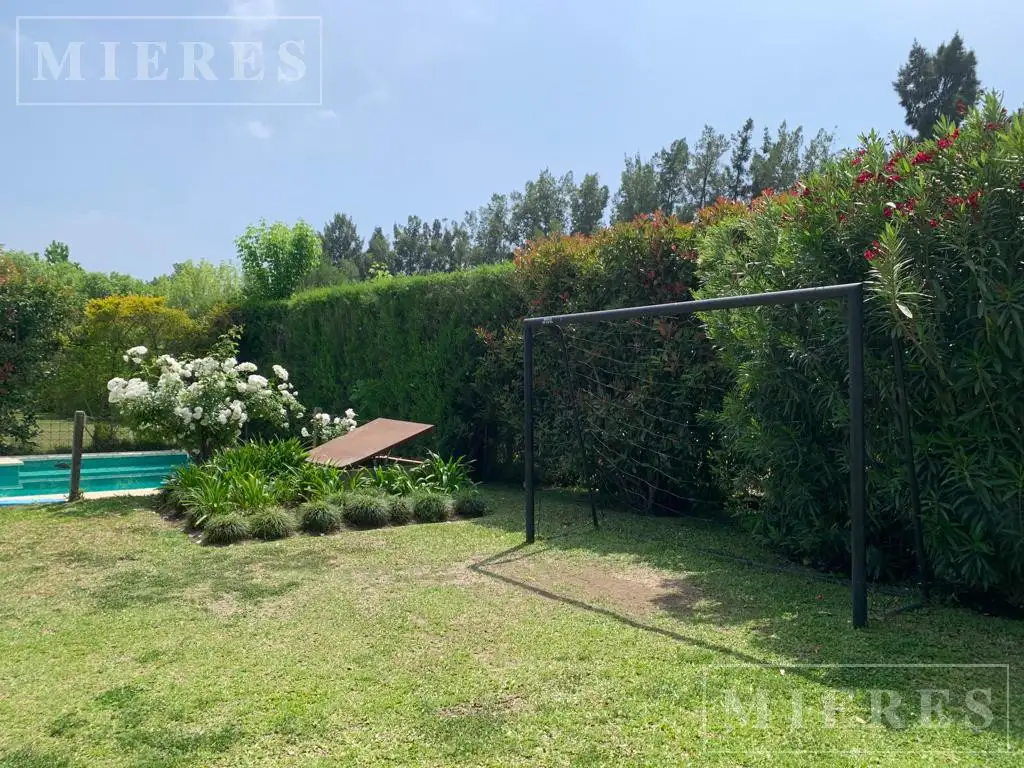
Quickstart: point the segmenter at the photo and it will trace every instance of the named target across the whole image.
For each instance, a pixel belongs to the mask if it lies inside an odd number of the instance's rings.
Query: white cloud
[[[265,17],[271,17],[284,15],[281,3],[277,0],[230,0],[228,14],[239,18],[238,24],[240,31],[244,34],[252,34],[267,29],[275,23],[274,19]]]
[[[251,120],[246,125],[246,130],[250,136],[263,141],[269,140],[273,134],[272,127],[260,120]]]

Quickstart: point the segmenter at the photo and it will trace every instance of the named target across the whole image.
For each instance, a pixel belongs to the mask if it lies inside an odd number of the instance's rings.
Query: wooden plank
[[[432,430],[434,425],[379,418],[311,450],[307,458],[309,462],[337,467],[353,466],[387,453],[392,449]]]
[[[84,432],[87,414],[83,411],[76,411],[74,418],[74,423],[72,443],[72,456],[69,493],[68,500],[72,502],[80,500],[82,496],[80,484],[84,444]]]

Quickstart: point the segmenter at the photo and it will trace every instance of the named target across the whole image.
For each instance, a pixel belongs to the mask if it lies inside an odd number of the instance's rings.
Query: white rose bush
[[[319,412],[308,422],[287,370],[274,364],[270,378],[260,375],[255,364],[220,355],[180,361],[168,355],[149,360],[147,347],[138,346],[126,351],[124,359],[138,367],[138,375],[129,379],[113,378],[107,384],[109,402],[117,408],[128,426],[141,435],[169,442],[188,451],[200,460],[206,460],[216,451],[233,445],[241,439],[244,425],[253,423],[287,435],[299,434],[317,443],[345,434],[356,426],[355,413],[350,408],[342,418]]]

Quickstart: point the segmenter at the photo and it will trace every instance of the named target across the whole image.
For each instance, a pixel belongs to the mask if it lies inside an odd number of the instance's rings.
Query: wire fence
[[[96,419],[89,417],[86,421],[83,448],[84,453],[104,453],[124,451],[159,450],[170,448],[167,444],[143,439],[136,435],[132,430],[112,419]],[[14,447],[13,454],[18,455],[63,455],[72,453],[74,422],[73,417],[54,414],[44,414],[37,418],[38,434],[29,442],[20,444]]]

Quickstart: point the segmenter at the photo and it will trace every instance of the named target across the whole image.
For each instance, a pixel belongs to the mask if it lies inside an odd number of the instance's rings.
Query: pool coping
[[[93,452],[83,453],[83,460],[96,457],[110,457],[114,456],[125,457],[130,457],[182,455],[188,455],[187,451],[170,449],[172,450],[119,452]],[[64,453],[60,454],[37,454],[0,458],[0,466],[4,466],[4,461],[19,462],[39,460],[48,460],[70,458],[73,454]]]
[[[0,498],[0,507],[7,506],[22,506],[48,504],[61,504],[68,503],[67,494],[57,495],[49,494],[43,495],[8,497]],[[162,489],[127,489],[125,490],[87,492],[83,493],[83,500],[91,501],[115,498],[150,497],[158,495]]]

